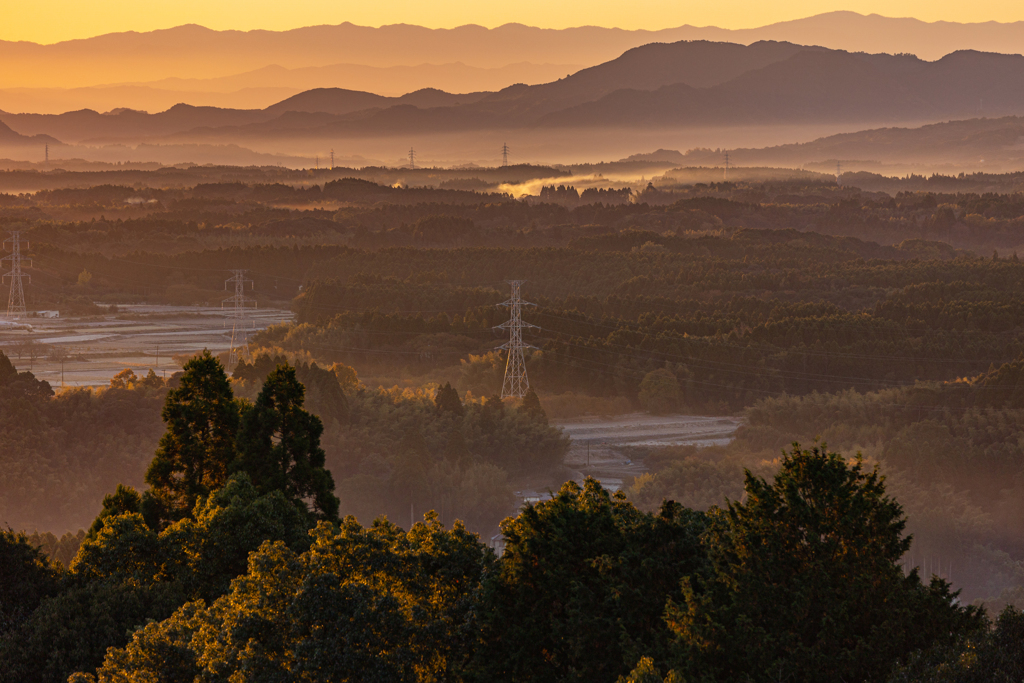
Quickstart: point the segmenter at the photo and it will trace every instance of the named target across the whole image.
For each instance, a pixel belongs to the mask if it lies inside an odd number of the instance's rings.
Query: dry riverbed
[[[0,347],[20,371],[30,370],[39,378],[50,382],[53,388],[77,386],[105,386],[121,369],[130,368],[139,376],[153,369],[159,374],[169,376],[181,369],[174,357],[184,357],[207,348],[215,354],[229,350],[233,322],[221,308],[188,306],[122,305],[116,315],[75,318],[27,318],[21,321],[31,327],[27,329],[0,328]],[[267,308],[250,310],[247,322],[248,334],[271,325],[292,320],[291,311]],[[38,345],[37,357],[32,359],[26,349],[25,341]],[[53,350],[63,351],[66,357],[63,363],[53,358]]]

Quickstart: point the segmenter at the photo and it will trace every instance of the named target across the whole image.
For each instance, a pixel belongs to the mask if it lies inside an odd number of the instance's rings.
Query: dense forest
[[[967,681],[978,675],[1019,676],[1021,613],[1007,607],[992,628],[983,610],[962,606],[946,581],[902,570],[898,560],[911,548],[903,512],[877,471],[819,447],[785,453],[772,480],[747,474],[743,501],[702,512],[666,500],[656,513],[640,511],[620,493],[612,496],[593,479],[566,483],[555,496],[502,521],[505,552],[498,558],[458,521],[447,529],[432,511],[406,529],[382,518],[365,528],[352,517],[340,520],[319,441],[323,423],[303,409],[304,393],[293,368],[282,363],[268,376],[254,404],[234,402],[221,364],[207,354],[188,362],[178,388],[168,392],[163,414],[167,429],[146,472],[147,491],[121,486],[108,496],[69,568],[48,559],[24,535],[0,531],[0,561],[5,577],[0,625],[0,681],[74,681],[246,679],[376,681],[605,680],[707,680],[906,680],[908,675]]]
[[[312,173],[218,168],[18,175],[35,193],[0,195],[0,230],[19,231],[31,260],[28,308],[58,308],[63,316],[122,317],[115,304],[220,304],[227,268],[246,268],[259,304],[291,308],[295,321],[270,327],[250,339],[251,355],[233,368],[199,351],[172,377],[126,370],[102,388],[56,390],[25,369],[44,348],[0,338],[0,549],[7,584],[0,610],[0,681],[243,680],[771,680],[974,681],[995,670],[1015,681],[1024,667],[1021,497],[1024,492],[1024,267],[1018,256],[1024,205],[1017,175],[883,179],[868,175],[688,184],[669,171],[639,188],[573,186],[573,169],[512,168],[506,171]],[[571,443],[548,417],[634,411],[742,416],[743,426],[726,446],[634,446],[621,452],[647,469],[614,494],[562,465]],[[503,323],[510,279],[523,280],[530,391],[521,401],[501,400]],[[552,485],[552,500],[522,507],[521,489]],[[524,182],[537,185],[533,197],[515,194]],[[490,548],[500,528],[504,554]]]

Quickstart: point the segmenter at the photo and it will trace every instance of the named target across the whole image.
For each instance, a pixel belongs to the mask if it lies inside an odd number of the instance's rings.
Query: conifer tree
[[[239,422],[239,410],[223,367],[218,359],[206,351],[185,364],[179,387],[168,393],[162,416],[168,428],[146,473],[146,481],[152,488],[147,494],[143,513],[149,523],[159,526],[188,516],[198,499],[221,487],[226,479],[229,465],[235,456],[234,444]]]
[[[464,408],[457,390],[451,386],[450,382],[446,382],[446,384],[438,389],[435,398],[435,404],[441,413],[447,412],[461,417],[464,413]]]
[[[323,424],[320,418],[304,410],[305,389],[296,376],[295,368],[283,363],[268,375],[255,404],[244,407],[237,441],[238,457],[231,469],[245,471],[261,494],[279,490],[290,500],[318,519],[336,521],[340,500],[335,496],[333,478],[325,466],[326,455],[320,445]]]
[[[142,513],[142,496],[132,487],[119,484],[114,494],[109,494],[104,497],[102,510],[89,529],[87,538],[91,540],[96,538],[97,534],[101,531],[107,518],[132,513]]]
[[[915,570],[905,577],[898,561],[910,546],[902,507],[885,493],[884,479],[877,470],[866,471],[859,457],[852,464],[823,446],[804,451],[795,443],[771,484],[747,472],[745,500],[711,512],[709,528],[702,538],[713,569],[707,580],[685,578],[683,604],[669,604],[664,616],[677,637],[678,661],[694,675],[720,681],[819,680],[882,680],[894,663],[915,650],[948,641],[952,633],[973,631],[981,625],[981,613],[975,608],[959,606],[947,583],[938,578],[925,587]]]
[[[533,419],[544,424],[548,424],[548,418],[543,408],[540,403],[539,398],[531,387],[524,396],[520,409],[525,414],[529,416]]]

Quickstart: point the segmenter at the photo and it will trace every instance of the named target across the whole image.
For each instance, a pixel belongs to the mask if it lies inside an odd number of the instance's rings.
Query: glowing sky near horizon
[[[468,23],[491,27],[513,22],[548,28],[593,25],[631,29],[658,29],[684,25],[749,28],[841,9],[894,17],[912,17],[926,21],[1007,22],[1024,20],[1024,3],[1017,0],[976,0],[968,4],[958,0],[849,0],[841,3],[828,0],[782,0],[773,4],[758,0],[631,0],[519,0],[513,3],[485,2],[478,0],[390,0],[374,2],[341,0],[75,0],[0,0],[4,20],[0,21],[0,39],[50,43],[122,31],[146,31],[193,23],[220,30],[288,29],[312,25],[348,22],[369,26],[400,23],[414,24],[435,28],[450,28]]]

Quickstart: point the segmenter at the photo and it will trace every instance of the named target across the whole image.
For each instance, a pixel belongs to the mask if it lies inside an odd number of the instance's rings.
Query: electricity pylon
[[[510,151],[508,147],[507,143],[503,144],[502,151],[502,167],[508,167],[508,155]]]
[[[244,277],[247,271],[240,269],[232,269],[233,276],[225,281],[225,289],[227,290],[229,284],[234,284],[234,295],[222,300],[222,310],[226,304],[232,304],[228,316],[233,319],[231,342],[227,366],[227,371],[232,372],[240,359],[249,355],[245,322],[246,312],[249,307],[256,308],[257,303],[255,299],[244,295],[245,285],[249,284],[251,290],[253,281]]]
[[[510,280],[511,296],[509,300],[497,305],[510,307],[510,319],[496,328],[510,330],[510,340],[497,349],[508,349],[508,355],[505,374],[501,394],[502,398],[510,397],[521,398],[528,392],[529,385],[523,352],[523,349],[536,347],[524,343],[522,337],[522,329],[527,328],[540,329],[534,325],[523,322],[521,312],[522,306],[536,306],[533,303],[522,301],[520,294],[523,280]]]
[[[724,156],[725,169],[724,172],[724,180],[727,181],[728,179],[728,172],[730,164],[730,156],[728,151],[725,151]]]
[[[2,277],[4,281],[10,276],[11,282],[7,312],[7,318],[18,318],[26,314],[26,307],[22,279],[32,277],[22,274],[22,262],[20,238],[19,230],[10,233],[11,237],[3,242],[4,251],[9,251],[10,255],[0,258],[0,262],[10,262],[10,270],[4,273]],[[31,267],[31,259],[28,266]]]
[[[416,168],[415,163],[415,156],[416,156],[414,148],[411,147],[408,154],[409,161],[410,167],[414,169]]]

